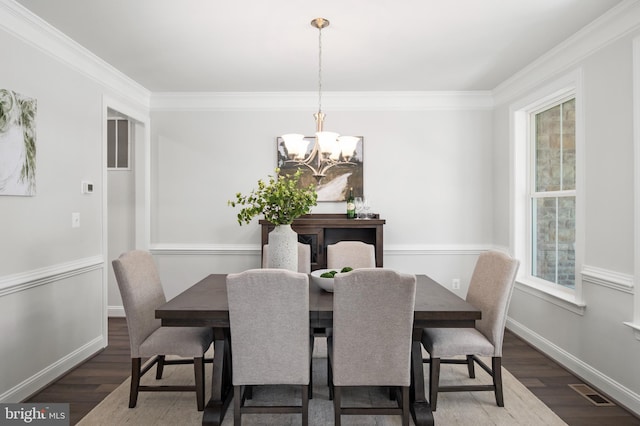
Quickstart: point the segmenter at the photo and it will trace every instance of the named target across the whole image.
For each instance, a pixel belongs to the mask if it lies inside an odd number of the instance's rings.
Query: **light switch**
[[[73,212],[71,222],[72,220],[72,228],[79,228],[80,226],[80,213],[78,212]]]

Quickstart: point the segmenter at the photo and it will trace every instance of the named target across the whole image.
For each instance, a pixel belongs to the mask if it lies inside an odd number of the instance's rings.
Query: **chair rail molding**
[[[150,250],[153,254],[174,255],[261,255],[261,248],[259,244],[207,244],[157,243],[150,246]],[[408,245],[390,245],[385,245],[384,254],[392,256],[415,255],[419,256],[426,255],[478,255],[482,252],[492,249],[500,250],[503,248],[490,245],[426,245],[422,244]]]
[[[583,282],[586,282],[606,287],[627,293],[633,294],[634,290],[634,279],[633,275],[627,274],[587,265],[584,266],[581,272],[583,278]]]
[[[169,243],[150,244],[150,249],[151,253],[161,255],[261,255],[261,249],[259,244],[191,244]]]
[[[104,266],[104,260],[102,256],[94,256],[37,269],[21,273],[0,277],[0,297],[13,293],[25,290],[71,277],[83,274],[87,272],[103,268]]]
[[[415,256],[430,255],[478,255],[482,252],[492,249],[499,249],[489,245],[462,245],[452,244],[435,245],[415,244],[393,245],[389,245],[385,245],[384,251],[385,255],[394,256],[417,255]]]

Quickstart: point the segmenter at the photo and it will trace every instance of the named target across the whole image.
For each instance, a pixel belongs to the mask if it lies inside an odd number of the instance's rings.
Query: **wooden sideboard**
[[[291,226],[298,234],[298,241],[311,245],[311,270],[326,268],[326,246],[337,242],[346,240],[361,241],[375,246],[376,260],[376,267],[383,267],[383,226],[386,222],[377,215],[369,219],[347,219],[345,214],[309,214],[296,219]],[[273,224],[263,219],[259,221],[262,228],[261,237],[261,247],[268,243],[268,234],[274,228]]]

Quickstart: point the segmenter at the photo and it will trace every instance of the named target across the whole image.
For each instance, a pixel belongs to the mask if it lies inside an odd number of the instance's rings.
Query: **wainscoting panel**
[[[0,402],[20,402],[100,350],[107,345],[105,294],[102,257],[96,256],[10,276],[0,277],[0,311],[4,312],[0,320],[0,333],[3,337],[3,343],[0,347],[0,357],[3,361],[0,371]]]

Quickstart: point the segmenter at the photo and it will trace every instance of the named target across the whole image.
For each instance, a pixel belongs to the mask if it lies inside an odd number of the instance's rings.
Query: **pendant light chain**
[[[321,113],[322,95],[322,26],[319,29],[319,44],[318,69],[319,69],[318,76],[318,95],[319,103],[318,112]]]

